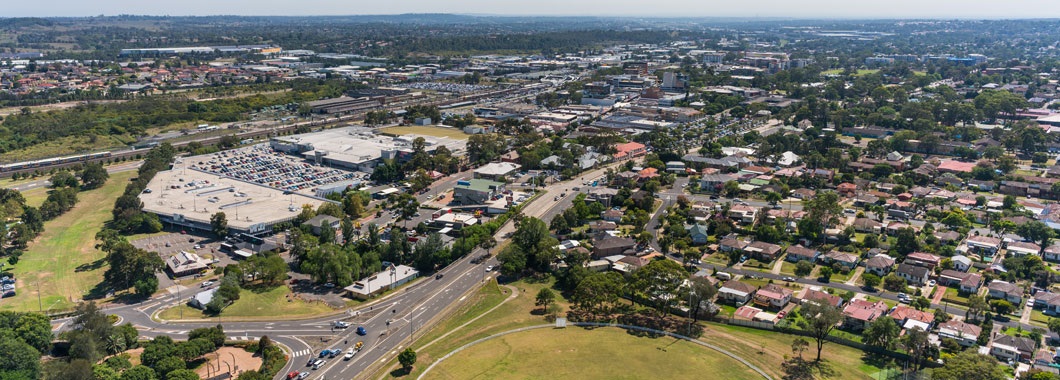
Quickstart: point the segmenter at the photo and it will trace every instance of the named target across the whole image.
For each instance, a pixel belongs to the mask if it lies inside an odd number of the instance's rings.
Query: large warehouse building
[[[157,173],[140,197],[144,205],[143,210],[158,215],[162,222],[205,231],[211,231],[210,217],[219,212],[225,213],[229,229],[235,233],[255,234],[271,230],[274,225],[294,220],[302,210],[303,205],[309,205],[315,209],[328,200],[299,193],[294,193],[188,168],[184,162],[176,162],[173,169]]]
[[[466,148],[466,140],[430,136],[406,135],[394,137],[377,134],[374,130],[364,127],[345,127],[297,135],[273,137],[270,141],[270,146],[278,151],[301,156],[308,160],[327,166],[367,172],[371,172],[383,159],[403,159],[411,155],[415,138],[422,137],[426,140],[425,150],[432,154],[438,147],[445,146],[455,155],[463,155]]]

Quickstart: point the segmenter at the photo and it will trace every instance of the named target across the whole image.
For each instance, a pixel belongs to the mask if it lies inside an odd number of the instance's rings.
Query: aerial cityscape
[[[202,2],[143,4],[121,0],[110,4],[16,4],[0,18],[0,348],[0,379],[182,380],[355,379],[785,379],[1060,380],[1060,18],[1060,5],[1031,2],[908,2],[838,7],[823,1],[699,5],[679,0],[579,4],[455,1],[442,5],[415,1],[354,7],[344,2]]]

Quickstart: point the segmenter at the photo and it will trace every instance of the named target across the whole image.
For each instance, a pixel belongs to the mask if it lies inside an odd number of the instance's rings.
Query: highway
[[[441,278],[427,277],[352,310],[340,311],[334,314],[296,321],[252,322],[226,321],[221,318],[198,322],[160,322],[151,317],[157,312],[186,300],[196,289],[185,290],[183,294],[163,294],[140,303],[125,305],[110,304],[103,306],[105,312],[119,316],[122,323],[131,323],[146,337],[165,335],[183,339],[191,329],[222,324],[229,339],[255,339],[265,335],[290,349],[291,359],[285,368],[276,376],[283,379],[290,370],[309,371],[311,379],[343,379],[366,378],[411,343],[410,337],[418,337],[424,325],[443,317],[447,308],[458,304],[489,277],[495,274],[485,272],[485,267],[498,264],[493,258],[481,264],[472,264],[470,259],[486,253],[479,248],[470,254],[457,260],[440,271]],[[578,178],[550,185],[546,193],[524,206],[523,215],[548,221],[568,207],[578,193],[573,188],[583,186],[580,181],[605,175],[606,167],[583,174]],[[319,370],[313,370],[305,365],[312,358],[318,357],[305,339],[323,339],[327,348],[347,349],[362,340],[365,346],[350,360],[343,360],[341,356],[330,359]],[[495,237],[499,242],[516,229],[510,221],[497,231]],[[439,185],[460,177],[456,175],[432,186],[432,191],[418,196],[421,200],[445,188]],[[334,330],[331,326],[336,319],[351,322],[350,328]],[[57,330],[69,329],[70,318],[54,321]],[[367,334],[363,337],[356,334],[357,326],[367,329]]]

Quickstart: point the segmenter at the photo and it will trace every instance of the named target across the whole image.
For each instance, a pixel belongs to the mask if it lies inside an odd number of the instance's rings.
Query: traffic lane
[[[432,295],[411,304],[416,306],[414,310],[404,309],[398,311],[394,317],[390,326],[386,326],[384,319],[382,327],[389,330],[371,350],[363,350],[343,367],[336,364],[319,374],[317,378],[324,378],[331,370],[338,370],[341,378],[354,378],[363,373],[376,362],[385,362],[389,353],[399,351],[401,344],[405,342],[405,337],[413,334],[417,326],[421,326],[435,317],[447,306],[458,301],[458,297],[465,297],[467,292],[476,286],[480,279],[477,269],[484,268],[486,264],[469,264],[469,260],[465,257],[457,261],[453,270],[441,279],[432,281],[448,281]],[[481,254],[482,250],[478,250],[469,256]]]

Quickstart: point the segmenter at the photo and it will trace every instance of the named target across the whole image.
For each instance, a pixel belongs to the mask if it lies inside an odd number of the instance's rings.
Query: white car
[[[357,351],[351,348],[348,351],[343,357],[344,360],[349,360],[351,359],[355,356],[356,352]]]
[[[214,284],[213,281],[206,281],[201,284],[202,289],[213,285]]]
[[[494,268],[494,266],[490,265],[491,266],[487,266],[485,269],[486,272],[491,272]]]

